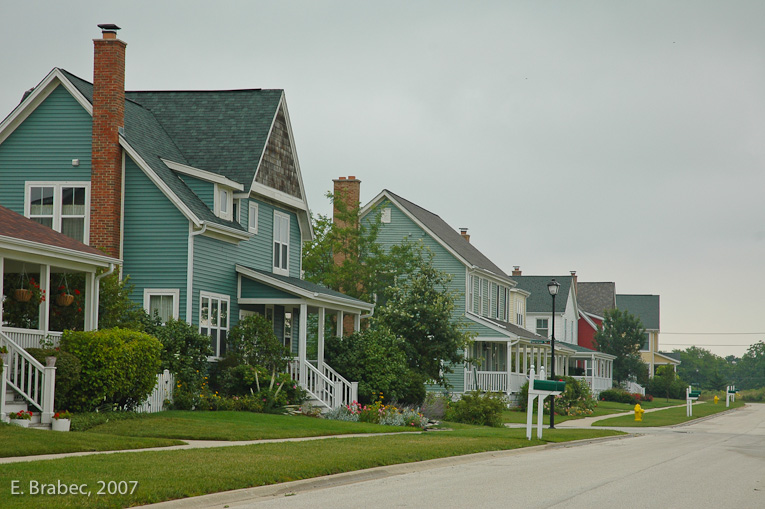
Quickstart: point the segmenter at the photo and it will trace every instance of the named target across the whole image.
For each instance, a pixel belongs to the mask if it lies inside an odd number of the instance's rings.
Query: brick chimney
[[[520,270],[520,266],[514,266],[513,269],[511,276],[522,276],[522,271]]]
[[[460,229],[460,235],[468,242],[470,242],[470,236],[468,233],[468,228],[464,227],[463,227],[461,228]]]
[[[124,126],[125,104],[125,63],[126,43],[116,38],[119,27],[112,24],[101,24],[102,39],[94,39],[94,61],[92,135],[91,201],[90,234],[90,244],[94,247],[104,249],[109,256],[120,257],[122,176],[122,153],[119,143],[119,129]]]
[[[333,180],[334,185],[333,212],[333,220],[334,224],[342,228],[353,226],[358,226],[358,224],[348,224],[347,218],[343,218],[340,208],[346,211],[352,211],[358,209],[360,202],[360,187],[361,181],[354,176],[342,177]],[[341,265],[345,258],[344,253],[335,253],[334,258],[335,264]],[[342,204],[339,209],[338,204]]]

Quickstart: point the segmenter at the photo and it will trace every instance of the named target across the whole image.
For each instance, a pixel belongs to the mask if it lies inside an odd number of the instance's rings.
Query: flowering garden
[[[344,405],[332,410],[326,414],[325,418],[350,422],[361,422],[394,426],[403,426],[424,429],[430,420],[417,410],[410,408],[399,408],[393,405],[387,405],[383,404],[383,396],[381,392],[378,399],[372,405],[362,405],[355,401],[349,405]]]

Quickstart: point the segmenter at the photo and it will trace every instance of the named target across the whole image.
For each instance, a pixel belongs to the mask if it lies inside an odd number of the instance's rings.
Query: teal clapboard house
[[[476,360],[475,365],[469,363],[455,368],[448,378],[452,391],[458,394],[474,390],[501,392],[514,397],[526,381],[526,375],[531,365],[547,365],[550,357],[550,345],[548,339],[526,329],[526,301],[530,294],[518,288],[515,281],[470,243],[467,231],[458,232],[437,215],[388,190],[384,190],[359,211],[363,221],[380,220],[378,241],[389,247],[405,240],[421,242],[434,254],[433,263],[438,269],[452,275],[451,286],[459,295],[454,318],[463,321],[475,337],[470,351],[465,352],[466,359]],[[568,350],[556,348],[556,356],[564,356]]]
[[[225,354],[228,332],[245,314],[258,313],[272,320],[277,336],[296,354],[291,374],[323,404],[334,407],[353,398],[354,387],[323,363],[323,327],[310,327],[309,323],[324,323],[327,313],[337,314],[340,324],[344,315],[352,315],[357,326],[360,316],[372,312],[372,305],[301,280],[302,243],[313,238],[308,205],[283,90],[124,92],[124,65],[125,43],[117,38],[115,25],[100,25],[104,38],[95,40],[93,84],[59,68],[53,69],[0,125],[0,204],[123,261],[122,271],[136,287],[131,297],[149,312],[190,322],[210,338],[216,358]],[[309,314],[318,315],[318,320],[308,320]]]

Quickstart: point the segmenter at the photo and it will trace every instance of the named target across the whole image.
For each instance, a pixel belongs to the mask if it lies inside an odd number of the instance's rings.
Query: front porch
[[[64,329],[97,329],[98,297],[97,292],[98,278],[95,273],[100,269],[113,269],[119,260],[106,256],[99,251],[0,206],[0,347],[4,347],[3,375],[0,379],[0,420],[6,421],[9,403],[18,396],[26,408],[40,413],[42,424],[51,423],[54,410],[55,367],[43,365],[27,352],[27,348],[56,345]],[[6,386],[11,390],[6,395]]]
[[[288,373],[305,389],[316,404],[327,409],[350,404],[358,399],[358,383],[347,380],[325,363],[324,346],[326,334],[334,334],[340,337],[360,329],[362,316],[371,314],[373,305],[306,281],[237,265],[236,269],[239,276],[238,304],[242,315],[254,313],[262,314],[273,323],[276,334],[295,357],[288,367]]]
[[[477,390],[488,392],[501,392],[511,397],[518,394],[522,386],[528,381],[527,374],[532,365],[536,368],[543,365],[548,373],[551,367],[551,352],[550,343],[534,340],[521,339],[513,341],[475,341],[469,353],[471,358],[477,361],[478,366],[470,366],[466,364],[464,371],[464,388],[465,392]],[[569,359],[572,353],[567,344],[556,342],[555,363],[557,375],[569,375]]]

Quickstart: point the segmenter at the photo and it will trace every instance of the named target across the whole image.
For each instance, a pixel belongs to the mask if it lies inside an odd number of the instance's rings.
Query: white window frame
[[[219,294],[210,292],[200,291],[199,304],[199,330],[200,334],[204,334],[201,329],[208,328],[208,336],[213,337],[210,333],[214,329],[219,331],[224,330],[226,331],[226,339],[228,339],[228,334],[230,330],[231,302],[230,304],[230,295]],[[218,300],[218,309],[220,309],[220,303],[224,301],[227,303],[226,322],[225,326],[221,326],[219,322],[215,327],[211,324],[203,327],[202,316],[203,303],[204,299],[210,299],[212,305],[212,300]],[[219,356],[221,349],[220,334],[217,335],[217,345],[213,349],[213,355],[208,359],[213,360],[222,358]]]
[[[516,322],[518,326],[524,327],[524,306],[525,302],[520,298],[516,300]]]
[[[535,328],[534,332],[539,335],[547,338],[551,337],[550,334],[550,319],[548,318],[536,318],[535,327]],[[543,320],[547,322],[547,327],[544,328],[547,330],[547,334],[543,335],[539,333],[540,328],[539,324],[541,320]]]
[[[150,298],[153,296],[169,296],[173,297],[173,304],[172,319],[179,320],[179,313],[180,289],[165,289],[145,288],[143,295],[144,310],[151,316],[152,316],[150,309]]]
[[[258,231],[258,220],[259,208],[258,203],[250,201],[248,208],[248,231],[257,235]]]
[[[273,231],[272,253],[273,261],[273,273],[287,276],[289,275],[290,253],[290,216],[282,212],[274,210]],[[282,239],[280,233],[277,239],[277,232],[281,233],[280,223],[286,220],[286,239]],[[287,253],[286,260],[286,266],[282,266],[283,255],[282,254],[285,248]],[[279,253],[279,259],[277,260],[275,249],[278,242],[280,246]]]
[[[84,220],[83,243],[88,245],[89,241],[91,186],[89,181],[25,181],[24,212],[25,217],[33,219],[36,217],[49,217],[47,216],[32,216],[31,211],[31,189],[34,187],[52,187],[54,191],[53,202],[52,229],[60,233],[62,230],[62,218],[79,217],[70,215],[64,216],[62,212],[62,189],[71,187],[76,188],[84,188],[85,192],[85,209]]]
[[[215,183],[214,196],[214,211],[216,216],[228,220],[233,221],[233,190],[227,187]],[[228,206],[224,209],[223,204],[221,199],[221,195],[226,195],[225,205]]]

